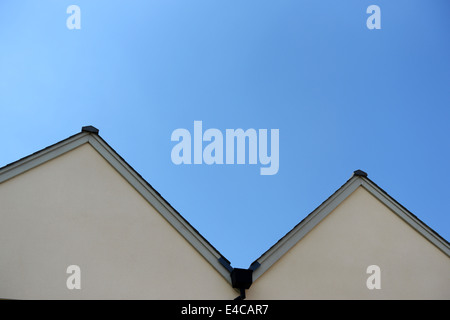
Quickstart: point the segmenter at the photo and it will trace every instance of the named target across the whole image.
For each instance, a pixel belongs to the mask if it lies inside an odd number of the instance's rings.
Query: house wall
[[[0,298],[24,299],[232,299],[238,295],[228,282],[111,166],[87,143],[69,152],[1,184],[0,189]],[[78,265],[81,270],[81,290],[69,290],[65,284],[69,276],[66,272],[69,265]]]
[[[432,244],[362,187],[359,187],[333,211],[253,283],[247,294],[247,299],[450,299],[450,258]],[[381,289],[368,290],[366,282],[371,274],[366,274],[367,266],[376,265],[380,267],[380,277]]]

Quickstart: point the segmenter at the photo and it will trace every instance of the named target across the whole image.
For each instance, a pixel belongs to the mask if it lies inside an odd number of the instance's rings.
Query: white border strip
[[[76,148],[81,145],[88,142],[88,133],[80,133],[58,143],[50,147],[44,149],[36,153],[15,162],[3,168],[0,172],[0,184],[14,177],[61,155]]]

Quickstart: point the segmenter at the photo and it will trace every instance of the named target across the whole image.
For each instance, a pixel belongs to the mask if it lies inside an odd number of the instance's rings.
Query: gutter
[[[234,268],[231,266],[229,261],[222,257],[217,260],[230,272],[232,287],[236,289],[239,289],[240,295],[233,300],[244,300],[246,297],[245,290],[249,289],[253,282],[253,271],[259,268],[260,264],[256,261],[252,263],[248,269]]]

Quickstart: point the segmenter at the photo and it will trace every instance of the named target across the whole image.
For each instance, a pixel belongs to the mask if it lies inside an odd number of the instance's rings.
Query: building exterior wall
[[[432,244],[362,187],[358,187],[353,193],[253,283],[247,294],[247,299],[450,299],[450,258]],[[366,282],[371,275],[367,273],[367,266],[376,265],[380,267],[380,277],[381,289],[368,289]]]
[[[239,295],[229,282],[174,228],[89,144],[85,143],[77,148],[0,184],[0,298],[15,299],[232,299]],[[248,299],[450,299],[450,258],[366,190],[361,185],[313,229],[255,281],[246,293]],[[66,282],[71,275],[65,271],[73,264],[81,268],[81,289],[68,290]],[[380,266],[381,289],[368,289],[366,282],[371,275],[365,271],[372,265]]]
[[[237,294],[228,282],[111,166],[87,143],[65,154],[0,184],[0,298],[17,299],[233,299]],[[69,290],[65,284],[70,275],[66,271],[69,265],[78,265],[81,270],[81,289]]]

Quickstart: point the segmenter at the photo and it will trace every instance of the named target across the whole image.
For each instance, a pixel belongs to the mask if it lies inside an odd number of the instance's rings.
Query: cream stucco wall
[[[362,187],[359,187],[309,233],[255,281],[247,293],[247,299],[450,299],[450,258],[432,244]],[[365,282],[369,276],[366,272],[368,265],[378,265],[381,269],[381,289],[368,290]]]
[[[0,298],[23,299],[231,299],[237,295],[228,282],[125,180],[88,143],[16,177],[0,184]],[[69,265],[78,265],[81,269],[81,290],[69,290],[65,284],[69,275],[65,272]]]

